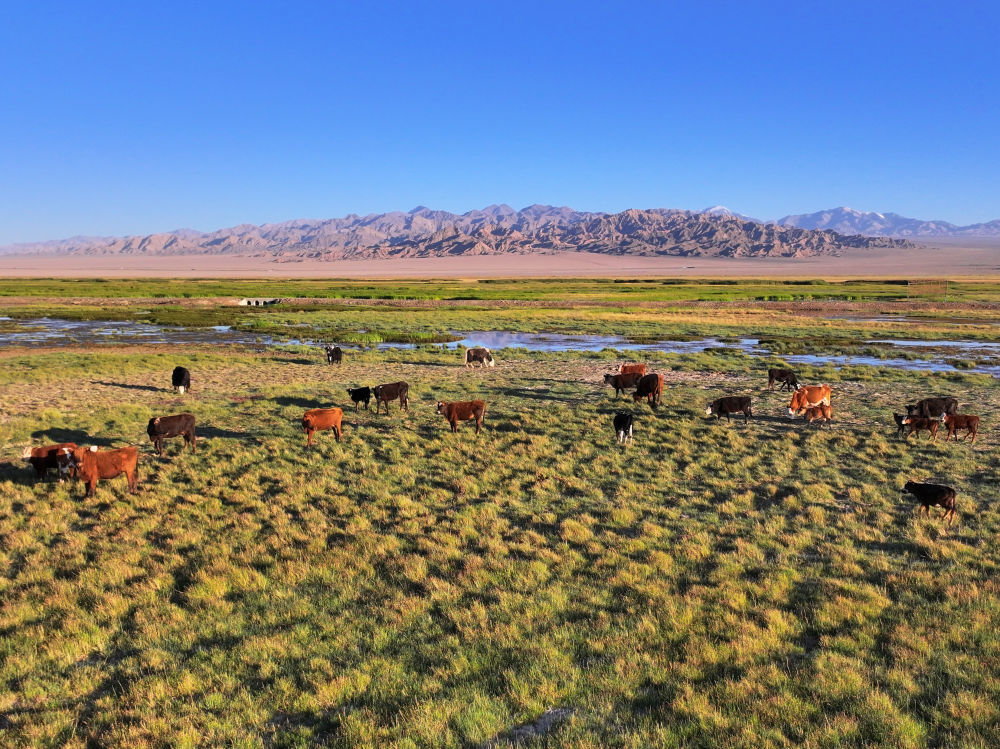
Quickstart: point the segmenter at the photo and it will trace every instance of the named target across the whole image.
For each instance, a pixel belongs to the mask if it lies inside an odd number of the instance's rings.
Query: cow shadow
[[[124,389],[154,392],[161,392],[168,389],[149,385],[142,385],[101,381],[93,381],[93,384]]]
[[[237,431],[210,426],[196,425],[196,436],[198,440],[213,439],[233,439],[252,442],[259,442],[259,437],[249,432],[243,431]]]
[[[49,428],[32,432],[31,436],[33,440],[45,440],[54,443],[72,442],[81,445],[96,445],[100,447],[110,447],[114,444],[111,439],[104,437],[95,437],[81,430],[76,430],[60,428]]]
[[[318,363],[326,364],[325,357],[321,359],[315,359],[299,357],[283,357],[279,356],[274,358],[274,361],[284,363],[303,365],[310,365]]]
[[[324,402],[317,398],[308,398],[293,396],[281,396],[270,400],[279,406],[294,407],[309,409],[327,407],[323,405]]]

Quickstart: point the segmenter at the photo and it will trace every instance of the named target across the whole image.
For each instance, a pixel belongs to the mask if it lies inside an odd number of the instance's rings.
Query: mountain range
[[[845,206],[813,213],[786,216],[776,221],[779,226],[792,226],[805,229],[831,230],[843,234],[915,238],[952,237],[1000,237],[1000,220],[963,226],[959,226],[945,221],[908,218],[895,213],[862,212]],[[711,210],[728,210],[717,206]]]
[[[409,211],[317,220],[297,220],[259,226],[245,224],[208,233],[187,229],[142,236],[118,237],[80,237],[57,241],[13,245],[0,249],[5,254],[168,255],[268,255],[279,261],[429,257],[566,252],[573,251],[607,254],[745,257],[801,257],[836,254],[851,248],[910,247],[908,240],[843,234],[828,230],[758,222],[718,207],[702,212],[665,209],[629,210],[618,213],[583,212],[564,207],[533,205],[518,211],[506,205],[495,205],[458,215],[421,206]]]

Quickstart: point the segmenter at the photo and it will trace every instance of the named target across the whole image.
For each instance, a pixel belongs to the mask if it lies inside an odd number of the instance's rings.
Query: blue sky
[[[459,212],[500,202],[519,207],[538,202],[592,210],[662,207],[701,208],[718,203],[765,219],[841,205],[965,223],[1000,218],[1000,60],[997,49],[1000,3],[834,2],[563,3],[559,2],[244,3],[10,3],[0,28],[0,244],[86,234],[129,234],[409,209],[419,204]]]

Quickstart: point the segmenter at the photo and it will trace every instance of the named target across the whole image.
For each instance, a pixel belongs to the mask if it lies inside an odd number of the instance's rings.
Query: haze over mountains
[[[140,255],[268,255],[279,261],[441,257],[565,252],[572,251],[606,254],[741,257],[803,257],[838,254],[849,248],[910,247],[907,240],[855,235],[754,221],[719,207],[702,212],[664,209],[629,210],[618,213],[583,212],[564,207],[533,205],[518,211],[504,204],[458,215],[421,206],[409,211],[319,220],[297,220],[260,226],[243,225],[207,233],[187,229],[150,235],[114,238],[90,237],[14,245],[0,249],[5,254]]]
[[[842,234],[915,238],[952,237],[1000,237],[1000,220],[964,226],[960,226],[944,221],[912,219],[893,213],[862,212],[845,206],[808,214],[791,215],[778,219],[776,223],[781,226],[793,226],[806,229],[832,230]]]

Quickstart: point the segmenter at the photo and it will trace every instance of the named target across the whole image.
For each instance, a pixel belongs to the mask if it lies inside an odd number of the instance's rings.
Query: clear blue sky
[[[459,212],[501,202],[519,208],[537,202],[594,210],[661,207],[701,208],[718,203],[765,219],[841,205],[965,223],[1000,218],[1000,2],[546,2],[244,2],[7,3],[0,24],[0,244],[86,234],[147,233],[185,227],[209,230],[235,225],[413,208],[419,204]]]

